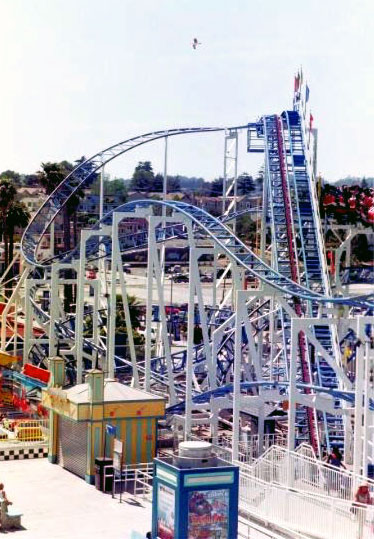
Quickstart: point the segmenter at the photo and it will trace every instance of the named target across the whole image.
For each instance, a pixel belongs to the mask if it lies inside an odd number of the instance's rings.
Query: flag
[[[306,102],[310,101],[309,100],[309,97],[310,93],[308,85],[306,85],[305,98]]]
[[[299,72],[296,77],[295,75],[294,82],[294,92],[298,92],[300,84],[300,77]]]
[[[310,130],[312,130],[312,129],[314,118],[311,112],[310,115]]]
[[[107,424],[106,427],[106,433],[110,436],[115,436],[116,434],[116,426],[109,424]]]

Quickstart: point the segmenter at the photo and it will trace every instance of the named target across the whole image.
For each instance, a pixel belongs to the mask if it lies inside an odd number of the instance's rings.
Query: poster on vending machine
[[[188,514],[188,539],[228,539],[229,525],[229,489],[220,489],[218,490],[205,490],[193,491],[189,493]]]
[[[158,484],[157,503],[157,535],[159,539],[174,539],[175,537],[174,531],[175,521],[175,495],[174,490],[167,486],[160,483]]]

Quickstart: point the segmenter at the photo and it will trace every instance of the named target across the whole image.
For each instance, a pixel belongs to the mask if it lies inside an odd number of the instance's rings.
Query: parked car
[[[187,274],[176,274],[178,275],[173,275],[172,280],[173,278],[173,282],[178,283],[187,283],[189,282],[189,278]]]

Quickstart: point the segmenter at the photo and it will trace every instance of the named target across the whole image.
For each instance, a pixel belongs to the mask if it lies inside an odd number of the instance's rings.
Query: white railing
[[[117,493],[117,486],[119,482],[120,503],[122,500],[122,495],[124,491],[136,497],[140,497],[143,499],[152,500],[153,468],[153,462],[148,463],[128,464],[123,466],[121,471],[114,472],[112,497],[113,495],[114,498]]]
[[[357,475],[348,470],[340,469],[318,460],[293,452],[289,452],[284,448],[273,446],[251,467],[251,475],[259,479],[269,483],[276,483],[306,492],[314,493],[318,495],[326,495],[344,500],[352,500],[355,492],[360,484],[367,483],[372,494],[374,493],[374,482],[366,477]],[[247,474],[249,470],[244,470]]]
[[[150,464],[145,467],[136,469],[134,479],[134,493],[135,497],[140,497],[149,501],[152,501],[153,481],[153,464]]]
[[[262,439],[262,446],[260,449],[260,439],[258,435],[248,435],[248,440],[239,442],[238,457],[238,461],[248,464],[252,464],[254,460],[258,459],[261,455],[268,450],[271,446],[276,445],[282,447],[286,447],[287,443],[287,436],[283,434],[273,433],[275,434],[265,434]]]
[[[303,456],[310,458],[314,460],[317,460],[317,458],[313,448],[308,444],[304,442],[303,441],[295,450],[295,451],[298,455]],[[281,445],[285,446],[288,444],[276,444],[277,446]]]
[[[286,447],[287,443],[287,436],[279,433],[274,433],[272,434],[265,434],[262,438],[262,446],[260,450],[260,438],[257,434],[248,436],[246,440],[239,443],[237,464],[244,463],[242,464],[250,465],[272,446],[275,445],[282,447]],[[216,439],[216,443],[212,444],[214,451],[220,459],[232,463],[232,436],[222,435]],[[187,439],[201,441],[208,441],[211,439],[207,437],[201,437],[194,435],[190,435]]]
[[[246,513],[276,525],[287,530],[293,530],[298,533],[304,533],[312,537],[322,539],[330,539],[334,537],[341,539],[372,539],[374,531],[374,507],[361,505],[327,496],[318,496],[268,483],[252,476],[240,473],[239,509],[242,513]]]

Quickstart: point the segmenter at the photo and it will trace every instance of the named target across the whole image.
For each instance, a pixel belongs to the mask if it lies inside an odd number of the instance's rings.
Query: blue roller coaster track
[[[277,264],[273,268],[247,247],[222,220],[192,205],[176,201],[141,200],[127,203],[113,211],[135,213],[141,208],[150,209],[164,206],[177,216],[181,215],[188,219],[196,229],[212,240],[230,259],[237,262],[246,272],[273,289],[280,291],[294,309],[298,316],[315,315],[320,304],[345,304],[362,309],[374,308],[374,293],[351,297],[333,297],[327,286],[322,262],[324,254],[318,240],[317,228],[319,223],[312,204],[311,177],[307,167],[301,119],[297,111],[288,111],[279,116],[264,116],[259,122],[229,128],[219,127],[173,129],[149,133],[129,139],[108,148],[79,164],[50,195],[33,218],[24,233],[21,244],[22,254],[29,265],[40,272],[47,271],[55,259],[44,260],[38,257],[38,247],[46,231],[74,193],[85,185],[91,175],[99,171],[106,163],[131,150],[149,142],[171,136],[248,129],[248,137],[251,144],[249,150],[265,152],[271,199],[270,207],[273,233],[277,249]],[[337,391],[337,383],[335,373],[322,358],[317,357],[314,367],[303,335],[299,339],[300,373],[300,383],[306,392],[316,391],[315,387],[322,391]],[[301,425],[307,425],[310,439],[316,447],[317,417],[307,409],[306,416],[300,418]],[[334,416],[323,416],[327,446],[338,441],[331,433],[340,429]],[[329,327],[322,324],[314,331],[318,341],[332,351],[332,339]],[[152,367],[152,376],[156,382],[164,385],[168,384],[160,358],[156,358]],[[283,325],[285,349],[285,369],[288,369],[287,351],[290,340],[290,317],[283,311]],[[89,239],[86,245],[87,261],[98,259],[98,236]],[[182,225],[160,231],[159,241],[186,234]],[[66,262],[79,259],[80,252],[78,246],[72,251],[59,255],[59,260]],[[56,331],[74,340],[74,330],[56,321]],[[92,228],[98,231],[102,225],[111,225],[114,212],[110,212]],[[128,248],[140,248],[146,244],[147,234],[140,234]],[[105,350],[85,339],[85,345],[94,351],[106,354]],[[175,369],[183,369],[185,356],[173,358]],[[38,317],[49,319],[33,298],[33,305]],[[195,363],[204,358],[200,347],[195,348]],[[182,383],[177,383],[176,391],[182,399],[184,392]],[[117,365],[131,364],[122,358],[115,358]],[[182,401],[172,409],[183,409]],[[222,360],[220,370],[226,369]],[[312,377],[317,383],[313,386]],[[203,399],[202,394],[195,398]]]

